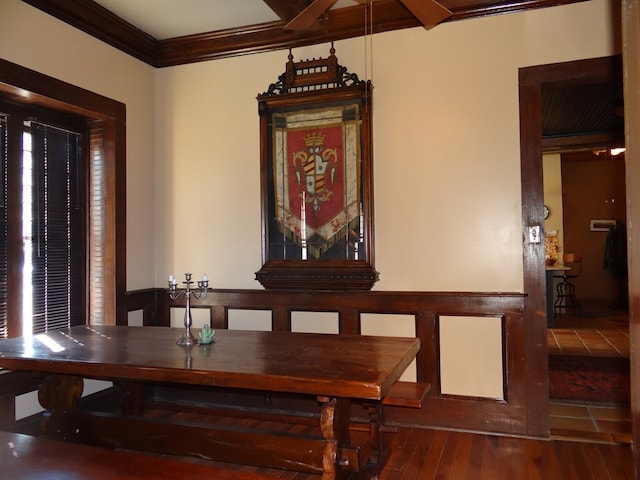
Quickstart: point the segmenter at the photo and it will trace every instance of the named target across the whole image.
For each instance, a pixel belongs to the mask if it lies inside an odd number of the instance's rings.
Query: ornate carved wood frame
[[[256,278],[266,289],[362,291],[370,290],[379,277],[374,267],[372,165],[371,82],[361,80],[338,63],[333,45],[328,58],[294,62],[290,52],[285,71],[267,91],[257,97],[260,117],[261,152],[262,250],[262,267],[256,274]]]

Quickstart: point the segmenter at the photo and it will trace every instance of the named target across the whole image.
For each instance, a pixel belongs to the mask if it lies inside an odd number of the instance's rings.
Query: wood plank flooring
[[[556,440],[551,441],[418,428],[401,428],[394,436],[392,442],[392,455],[377,480],[579,480],[633,480],[633,464],[630,446]],[[321,476],[293,472],[216,463],[232,469],[256,472],[276,478],[294,480],[318,480]]]
[[[599,480],[614,480],[633,479],[633,462],[630,444],[608,442],[585,434],[584,441],[534,439],[423,428],[400,427],[396,433],[387,433],[391,454],[377,480]],[[237,426],[259,430],[277,430],[300,434],[319,434],[315,424],[296,424],[278,423],[228,417],[213,417],[184,412],[166,412],[150,410],[146,413],[156,418],[169,418],[182,421]],[[186,462],[203,463],[238,471],[256,473],[286,480],[320,480],[321,476],[312,474],[242,465],[235,465],[187,457]],[[356,443],[368,435],[365,429],[357,428],[349,431]],[[579,414],[565,409],[564,413],[570,420]],[[247,462],[251,456],[249,445],[247,451]],[[609,411],[608,418],[615,418],[614,414]]]

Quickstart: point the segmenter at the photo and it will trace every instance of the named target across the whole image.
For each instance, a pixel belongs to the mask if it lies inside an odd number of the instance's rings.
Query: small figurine
[[[213,342],[214,342],[215,332],[215,330],[211,329],[208,324],[205,324],[202,329],[199,333],[199,344],[209,344]]]

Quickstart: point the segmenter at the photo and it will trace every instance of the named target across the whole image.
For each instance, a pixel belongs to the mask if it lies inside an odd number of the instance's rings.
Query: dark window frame
[[[127,324],[126,296],[126,106],[122,103],[4,60],[0,58],[0,97],[3,101],[20,105],[26,104],[80,117],[89,125],[90,156],[100,156],[104,169],[105,228],[104,243],[104,253],[106,260],[104,267],[102,292],[103,296],[103,320],[105,324],[122,325]],[[9,301],[7,305],[7,318],[20,318],[21,302]],[[10,321],[8,328],[8,336],[20,335],[22,326]],[[22,292],[9,292],[12,297]],[[88,272],[87,285],[92,273]],[[9,151],[8,156],[17,154]]]

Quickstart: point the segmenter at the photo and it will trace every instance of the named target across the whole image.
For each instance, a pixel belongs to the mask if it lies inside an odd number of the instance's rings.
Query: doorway
[[[545,222],[545,231],[555,239],[562,238],[560,252],[576,252],[580,257],[579,265],[568,272],[575,305],[563,309],[562,302],[567,298],[557,297],[557,289],[553,289],[554,296],[546,301],[552,303],[550,324],[548,332],[549,362],[550,429],[553,438],[572,439],[588,437],[595,441],[610,443],[631,443],[630,398],[630,358],[626,244],[625,162],[624,153],[612,154],[610,148],[604,148],[570,151],[560,154],[544,155],[545,205],[554,203],[554,197],[549,192],[552,187],[560,187],[557,197],[561,202],[549,208],[550,213]],[[554,278],[561,294],[567,290],[561,278]],[[555,180],[548,178],[554,174],[562,177]],[[556,277],[562,277],[564,272],[556,271]]]
[[[523,238],[529,239],[527,232],[537,228],[544,230],[543,152],[593,149],[624,142],[624,131],[601,127],[615,122],[623,127],[625,123],[615,111],[620,108],[620,98],[612,99],[609,87],[613,86],[621,92],[622,84],[622,58],[617,56],[522,68],[519,72],[521,147],[522,203]],[[535,401],[539,403],[540,423],[549,427],[549,379],[548,338],[546,309],[547,305],[545,257],[545,247],[543,242],[525,241],[523,259],[525,302],[527,314],[527,334],[532,342],[541,342],[536,358],[542,365],[535,380],[539,386],[535,391]],[[578,108],[595,98],[609,98],[607,114],[589,109]]]
[[[613,319],[626,320],[628,302],[626,231],[625,149],[613,149],[604,144],[599,148],[548,154],[543,155],[544,189],[544,201],[549,213],[545,221],[545,233],[558,244],[558,262],[562,263],[562,254],[575,253],[580,260],[573,270],[567,272],[571,277],[572,292],[575,296],[575,304],[566,309],[561,298],[557,297],[559,281],[565,272],[555,271],[554,297],[546,300],[553,304],[553,318],[547,323],[554,328],[606,328],[609,323],[613,326],[622,326],[621,322],[610,323]]]

